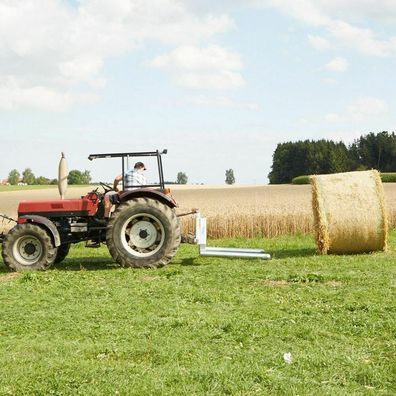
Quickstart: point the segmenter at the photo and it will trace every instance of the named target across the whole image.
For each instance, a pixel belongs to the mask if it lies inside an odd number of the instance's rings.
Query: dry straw
[[[336,254],[370,252],[386,249],[388,227],[383,188],[379,173],[374,170],[369,171],[343,173],[328,175],[319,175],[311,176],[312,199],[316,239],[319,252],[323,254],[332,253]]]

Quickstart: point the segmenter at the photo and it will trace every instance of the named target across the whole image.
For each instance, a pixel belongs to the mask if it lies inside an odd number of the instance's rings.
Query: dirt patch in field
[[[284,287],[292,284],[307,285],[311,285],[316,283],[314,282],[291,282],[284,279],[279,280],[267,279],[258,283],[262,286],[275,287]],[[342,286],[344,284],[340,281],[331,280],[321,284],[327,286],[334,288]]]
[[[285,280],[272,280],[268,279],[261,282],[259,283],[262,285],[270,287],[282,287],[290,285],[288,284],[290,283]]]
[[[18,278],[22,275],[21,273],[13,272],[10,273],[0,274],[0,283],[2,283],[14,280]]]

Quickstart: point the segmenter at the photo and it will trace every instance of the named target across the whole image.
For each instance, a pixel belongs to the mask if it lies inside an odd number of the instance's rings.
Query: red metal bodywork
[[[73,217],[93,217],[97,213],[100,200],[98,196],[95,192],[91,192],[80,199],[50,200],[26,201],[21,201],[18,208],[18,223],[26,223],[28,220],[22,216],[28,215],[37,215],[46,218]],[[144,197],[156,199],[172,208],[176,208],[177,204],[173,197],[158,190],[141,188],[134,190],[122,192],[118,194],[118,202],[113,203],[123,203],[133,198]],[[105,207],[109,206],[106,212],[108,212],[111,206],[108,198],[105,202]]]
[[[167,205],[172,208],[174,208],[178,206],[174,198],[169,194],[165,194],[162,190],[158,190],[147,188],[140,188],[138,189],[128,190],[120,193],[119,196],[120,202],[125,202],[132,198],[145,197],[154,199],[159,201]]]
[[[97,212],[99,200],[96,193],[90,193],[80,199],[52,200],[25,201],[21,201],[18,208],[18,217],[28,214],[37,214],[45,217],[84,216],[94,216]],[[27,221],[24,219],[18,219],[19,224]]]

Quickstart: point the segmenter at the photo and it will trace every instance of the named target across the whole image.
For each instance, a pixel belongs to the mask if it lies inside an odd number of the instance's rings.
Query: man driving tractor
[[[129,170],[125,175],[124,182],[123,180],[124,185],[123,190],[127,190],[135,186],[147,185],[147,179],[143,173],[146,169],[145,165],[141,162],[136,162],[133,169]],[[123,175],[119,175],[114,179],[113,186],[114,191],[119,192],[118,185],[123,178]]]

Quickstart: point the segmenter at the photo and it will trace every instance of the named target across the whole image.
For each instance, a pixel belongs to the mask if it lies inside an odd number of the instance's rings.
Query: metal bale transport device
[[[244,258],[250,258],[271,259],[271,256],[262,249],[250,249],[238,248],[216,247],[207,247],[207,219],[202,217],[199,211],[197,211],[195,219],[196,219],[196,242],[199,246],[199,254],[203,256],[231,257]]]
[[[3,262],[11,271],[45,270],[55,263],[61,262],[67,255],[72,244],[85,241],[86,247],[98,247],[102,242],[106,244],[113,259],[122,266],[140,268],[157,268],[168,264],[175,255],[182,240],[179,216],[175,210],[177,204],[169,189],[165,187],[162,163],[162,155],[168,151],[137,152],[92,154],[87,159],[92,160],[107,158],[121,158],[122,178],[124,182],[131,157],[156,157],[159,183],[131,186],[122,191],[114,191],[112,186],[100,182],[103,191],[99,191],[99,187],[89,192],[79,199],[65,199],[67,187],[67,165],[63,152],[59,167],[59,186],[60,199],[54,200],[24,201],[19,203],[17,221],[5,215],[0,215],[4,221],[15,222],[15,226],[7,234],[1,234]],[[258,249],[215,248],[206,246],[206,220],[197,212],[196,217],[196,234],[194,240],[199,246],[199,253],[203,256],[216,256],[270,259],[270,255]]]

